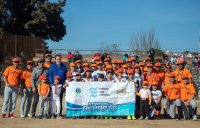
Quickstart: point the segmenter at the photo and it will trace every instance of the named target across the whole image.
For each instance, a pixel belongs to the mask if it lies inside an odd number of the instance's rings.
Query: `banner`
[[[99,115],[106,116],[123,116],[134,115],[135,111],[135,87],[133,82],[71,82],[67,88],[66,89],[66,117],[79,116]]]

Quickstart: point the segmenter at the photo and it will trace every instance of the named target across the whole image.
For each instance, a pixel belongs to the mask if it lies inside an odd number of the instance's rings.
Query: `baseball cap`
[[[76,76],[81,76],[81,74],[82,73],[78,72],[77,71]]]
[[[146,67],[152,67],[154,66],[150,63],[146,65],[148,66]]]
[[[68,77],[72,77],[72,75],[73,77],[72,72],[67,72],[66,76]]]
[[[148,85],[148,82],[147,81],[143,81],[142,85],[143,84],[144,85]]]
[[[54,79],[60,79],[60,77],[59,76],[55,76]]]
[[[39,80],[46,80],[48,78],[46,76],[42,75],[39,77]]]
[[[123,69],[121,68],[120,67],[117,71],[117,73],[123,73]]]
[[[157,81],[153,81],[152,84],[153,85],[158,85],[158,82]]]
[[[110,58],[106,58],[105,57],[104,62],[110,62]]]
[[[140,68],[139,64],[135,64],[134,67],[135,68]]]
[[[157,67],[161,67],[161,63],[160,62],[156,62],[154,66]]]
[[[134,71],[132,70],[127,70],[127,74],[129,75],[133,75],[134,73]]]
[[[91,63],[91,67],[97,67],[97,64],[93,63],[92,65]]]
[[[33,62],[30,60],[28,60],[27,63],[27,65],[33,65]]]
[[[11,61],[15,62],[19,62],[20,60],[20,58],[13,58],[13,60]]]
[[[118,64],[118,61],[117,60],[113,60],[112,63],[114,64]]]
[[[139,65],[140,66],[142,67],[146,65],[145,64],[144,62],[140,62]]]
[[[83,67],[88,67],[89,65],[89,63],[85,62],[84,64],[83,62]]]

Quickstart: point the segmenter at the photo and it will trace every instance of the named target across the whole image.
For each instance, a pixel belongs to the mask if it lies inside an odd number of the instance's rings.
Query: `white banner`
[[[67,116],[69,117],[74,116],[95,115],[133,115],[135,110],[135,87],[133,82],[71,82],[67,88],[66,89],[66,104]]]

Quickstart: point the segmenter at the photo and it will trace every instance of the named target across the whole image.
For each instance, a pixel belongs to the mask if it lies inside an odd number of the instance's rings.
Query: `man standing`
[[[184,61],[182,60],[177,60],[177,64],[176,62],[178,68],[174,71],[176,77],[175,78],[176,82],[180,83],[183,82],[183,78],[182,80],[183,75],[187,76],[190,84],[192,80],[192,75],[190,71],[191,70],[186,69],[185,66]]]
[[[55,58],[55,62],[52,63],[49,69],[49,71],[48,76],[50,85],[52,85],[54,82],[54,78],[55,76],[59,76],[60,78],[59,84],[60,84],[64,85],[66,78],[67,69],[65,65],[61,62],[61,57],[60,55],[56,55]],[[62,101],[64,90],[64,89],[61,90],[60,99],[60,116],[62,116]]]
[[[37,87],[38,86],[40,82],[39,77],[42,75],[47,76],[48,74],[48,68],[47,70],[44,66],[44,59],[39,59],[38,61],[38,65],[35,69],[34,67],[31,78],[31,82],[33,94],[34,100],[33,99],[32,110],[32,117],[35,118],[35,114],[37,105],[39,100],[39,96],[38,92]]]
[[[78,61],[76,60],[81,60],[81,62],[83,58],[81,54],[79,54],[79,51],[76,51],[76,54],[74,56],[74,62]]]
[[[151,63],[154,63],[154,59],[155,51],[152,47],[148,52],[149,56],[151,59]]]
[[[18,63],[19,65],[20,58],[14,58],[13,61],[13,65],[6,68],[3,74],[4,76],[5,87],[4,94],[4,100],[2,110],[2,118],[5,118],[6,116],[8,105],[9,105],[9,101],[10,101],[10,105],[9,112],[10,113],[9,117],[11,118],[15,118],[14,114],[14,110],[16,105],[17,97],[17,95],[19,91],[19,83],[22,73],[22,72],[18,67]]]

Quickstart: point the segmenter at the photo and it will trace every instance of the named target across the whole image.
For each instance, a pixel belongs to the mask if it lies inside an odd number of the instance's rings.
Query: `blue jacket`
[[[66,75],[67,69],[66,67],[62,62],[59,68],[55,62],[53,62],[50,67],[48,73],[48,75],[49,83],[52,84],[54,83],[54,78],[55,76],[59,76],[60,78],[60,84],[64,84],[64,83],[66,79]]]

